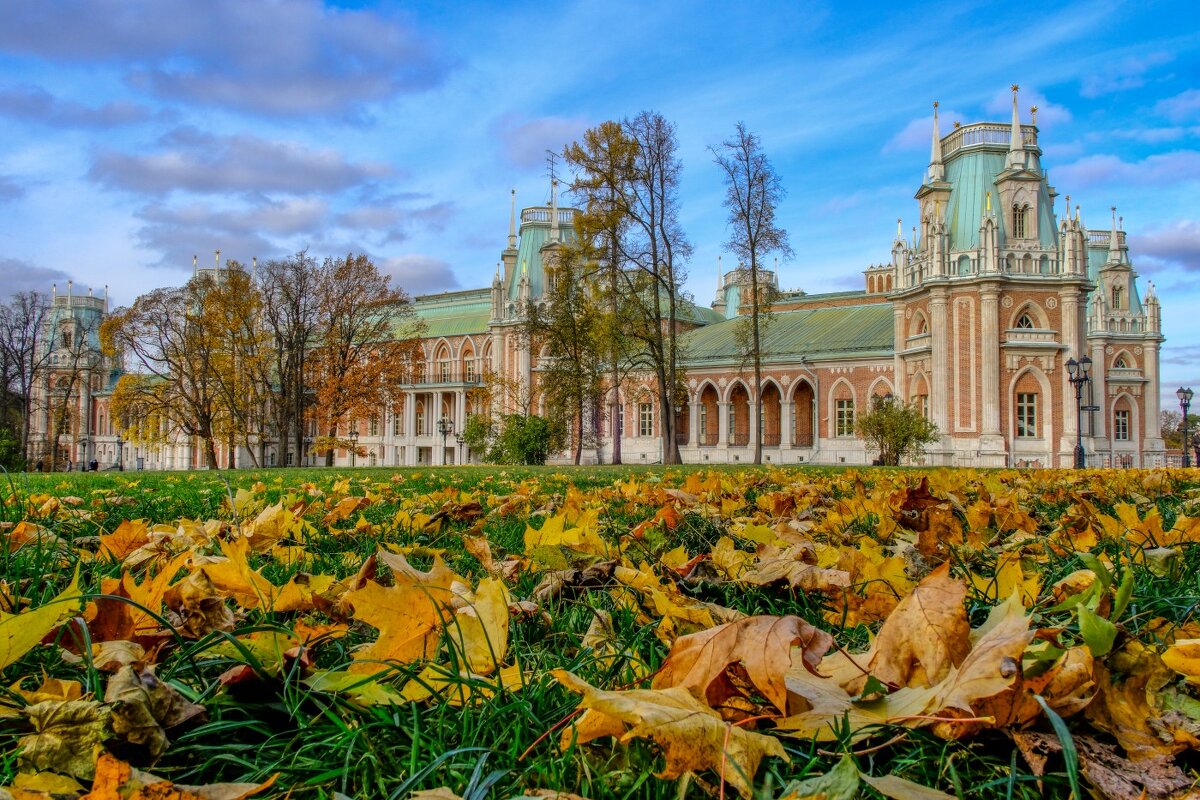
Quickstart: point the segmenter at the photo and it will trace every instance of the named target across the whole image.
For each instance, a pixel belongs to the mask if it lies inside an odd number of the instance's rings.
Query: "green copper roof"
[[[946,179],[952,186],[946,214],[950,250],[969,250],[979,247],[979,227],[987,206],[987,192],[991,193],[993,210],[996,214],[1002,246],[1007,237],[1007,215],[999,208],[1000,196],[994,179],[1005,169],[1006,151],[974,149],[969,151],[959,151],[946,162]],[[1055,247],[1057,242],[1057,229],[1045,179],[1039,183],[1038,218],[1039,244],[1044,247]]]
[[[550,208],[529,208],[522,211],[516,266],[506,288],[506,295],[509,301],[519,301],[519,284],[522,274],[527,274],[530,282],[530,298],[543,297],[545,285],[545,274],[541,248],[551,240]],[[571,219],[574,213],[572,209],[560,208],[559,237],[563,243],[575,240],[575,231]]]
[[[812,358],[889,353],[894,349],[894,316],[891,304],[866,305],[779,312],[774,315],[767,328],[763,343],[764,358],[769,361],[803,355]],[[682,337],[686,363],[698,366],[710,362],[731,361],[741,359],[741,351],[736,340],[736,333],[740,320],[728,320],[691,331]]]
[[[415,299],[414,310],[426,326],[422,336],[426,338],[483,333],[487,332],[491,314],[491,304],[490,289],[476,289],[463,291],[420,296]]]

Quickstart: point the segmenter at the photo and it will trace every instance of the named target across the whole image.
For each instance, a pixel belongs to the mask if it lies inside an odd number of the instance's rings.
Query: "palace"
[[[749,276],[740,268],[724,273],[711,307],[690,306],[683,315],[687,401],[676,428],[682,459],[694,463],[748,462],[752,457],[751,430],[762,430],[765,463],[869,464],[875,457],[854,434],[854,420],[875,395],[890,395],[919,404],[941,433],[923,459],[933,465],[1070,467],[1079,435],[1091,466],[1153,466],[1165,463],[1159,421],[1160,306],[1151,284],[1142,298],[1115,208],[1105,231],[1085,228],[1078,206],[1055,212],[1056,193],[1042,167],[1036,120],[1021,124],[1014,87],[1011,123],[975,122],[941,136],[935,103],[929,167],[915,195],[920,223],[907,238],[898,223],[889,258],[864,270],[863,290],[820,294],[780,292],[763,343],[764,380],[760,411],[735,335]],[[507,241],[491,287],[416,297],[415,306],[426,327],[422,342],[427,360],[419,382],[405,387],[399,409],[358,423],[361,456],[339,452],[337,464],[404,465],[459,463],[475,459],[454,439],[473,410],[473,390],[489,370],[527,389],[537,411],[538,359],[521,337],[521,308],[544,295],[546,260],[573,234],[574,209],[559,208],[554,190],[550,205],[516,209],[514,193]],[[594,415],[599,445],[584,452],[587,463],[609,463],[614,435],[620,437],[624,463],[652,463],[662,460],[656,407],[649,380],[620,387],[614,425],[599,408]],[[116,441],[105,401],[117,374],[111,364],[99,363],[77,398],[82,429],[59,439],[75,461],[115,461]],[[199,447],[182,442],[123,457],[127,469],[138,459],[149,469],[191,469],[204,464]],[[55,309],[89,315],[106,310],[106,300],[67,296],[54,298]],[[1067,362],[1091,358],[1091,377],[1079,412]],[[306,453],[278,452],[273,442],[268,449],[270,464],[313,464]]]

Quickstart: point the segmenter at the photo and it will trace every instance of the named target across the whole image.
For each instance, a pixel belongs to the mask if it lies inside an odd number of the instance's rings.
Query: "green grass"
[[[225,635],[180,642],[163,658],[158,675],[207,708],[208,720],[178,734],[152,771],[178,782],[257,781],[278,773],[278,788],[298,798],[407,797],[412,791],[447,785],[470,800],[508,798],[536,788],[564,789],[597,800],[666,800],[677,797],[678,786],[651,776],[663,766],[653,747],[639,740],[623,746],[610,740],[560,753],[557,730],[578,703],[548,675],[551,669],[566,668],[597,685],[612,687],[635,680],[634,660],[655,669],[667,652],[652,630],[618,608],[606,590],[556,599],[546,609],[549,622],[537,615],[513,624],[510,653],[529,675],[528,686],[465,710],[444,703],[358,708],[342,697],[307,689],[297,668],[243,693],[222,688],[217,677],[235,662],[209,652]],[[677,486],[689,472],[715,468],[610,467],[589,469],[464,467],[432,469],[286,469],[234,472],[9,475],[0,486],[0,522],[36,521],[73,546],[63,549],[50,544],[0,549],[0,579],[38,606],[66,586],[81,550],[95,550],[94,537],[131,518],[167,523],[181,518],[234,520],[227,501],[240,489],[264,483],[266,502],[274,502],[308,482],[327,492],[335,481],[350,480],[353,494],[381,491],[383,499],[363,512],[383,533],[320,535],[310,542],[310,572],[349,575],[382,544],[418,544],[446,550],[449,565],[462,574],[479,576],[481,567],[463,548],[460,535],[471,523],[453,522],[437,533],[411,533],[389,526],[399,505],[412,499],[429,512],[438,506],[422,496],[451,487],[478,493],[481,500],[530,488],[533,509],[558,507],[571,488],[600,492],[621,479]],[[772,795],[791,780],[829,770],[843,753],[859,748],[858,766],[875,775],[893,773],[965,798],[1066,796],[1069,778],[1061,762],[1038,784],[1003,733],[987,732],[959,742],[946,742],[923,730],[908,731],[893,745],[872,751],[869,745],[893,738],[897,728],[859,745],[783,739],[792,761],[768,759],[755,784]],[[1200,598],[1200,547],[1185,548],[1179,579],[1135,566],[1135,595],[1123,622],[1134,635],[1154,617],[1181,625],[1194,619]],[[835,633],[840,645],[861,648],[868,638],[865,627],[843,630],[824,621],[820,598],[776,589],[751,589],[726,585],[695,588],[703,599],[753,614],[797,614]],[[38,648],[2,673],[5,687],[22,678],[29,689],[42,674],[78,680],[101,697],[107,675],[63,661],[54,648]],[[853,497],[854,480],[887,474],[879,471],[787,470],[764,468],[747,498],[819,477],[835,479],[834,496]],[[655,552],[683,543],[691,556],[709,550],[726,531],[724,521],[689,516],[672,537],[648,537],[646,547]],[[612,610],[625,661],[601,661],[579,645],[595,608]],[[483,529],[497,554],[520,552],[526,524],[541,525],[540,517],[488,517]],[[656,505],[613,497],[603,519],[603,530],[613,539],[654,514]],[[0,719],[0,786],[10,783],[17,765],[18,738],[29,731],[19,719]],[[317,645],[316,662],[323,669],[346,665],[354,644],[369,640],[371,631],[358,629],[350,637]],[[87,517],[61,515],[40,520],[28,498],[42,494],[80,497]],[[1030,502],[1041,533],[1052,533],[1071,504],[1063,498],[1041,496]],[[83,584],[94,598],[102,578],[120,576],[119,566],[96,560],[79,562]],[[1049,558],[1043,565],[1045,586],[1082,566],[1074,555]],[[1170,525],[1189,496],[1183,491],[1152,498]],[[232,636],[275,625],[271,615],[246,614]],[[515,597],[528,597],[540,577],[526,574],[512,588]],[[264,574],[278,584],[296,570],[273,563]],[[1102,498],[1102,510],[1135,497],[1132,490]],[[400,687],[419,667],[396,667],[391,682]],[[852,524],[855,533],[870,533],[876,522],[865,515]],[[987,603],[976,597],[973,619],[985,617]],[[971,566],[987,571],[990,554],[982,553]],[[698,781],[686,788],[688,797],[705,795]],[[1121,546],[1107,542],[1102,548],[1117,557]]]

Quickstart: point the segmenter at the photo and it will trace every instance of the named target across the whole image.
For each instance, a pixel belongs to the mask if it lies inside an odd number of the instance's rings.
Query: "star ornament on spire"
[[[1018,92],[1019,90],[1019,85],[1015,83],[1010,86],[1011,90],[1014,94]]]

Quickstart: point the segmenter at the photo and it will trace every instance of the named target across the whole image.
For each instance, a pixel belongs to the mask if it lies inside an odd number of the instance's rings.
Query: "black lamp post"
[[[462,463],[462,450],[465,439],[462,433],[459,433],[455,436],[458,447],[456,453],[456,463]]]
[[[1072,358],[1066,362],[1069,381],[1074,388],[1077,412],[1077,443],[1074,450],[1074,466],[1077,470],[1085,467],[1085,454],[1082,442],[1082,387],[1090,381],[1090,369],[1092,362],[1089,356],[1085,355],[1078,362]]]
[[[119,434],[116,441],[117,451],[117,462],[116,464],[118,471],[123,471],[123,451],[124,441]]]
[[[1181,387],[1175,392],[1179,401],[1183,419],[1182,422],[1183,427],[1181,448],[1182,454],[1182,465],[1184,468],[1191,466],[1188,448],[1189,447],[1188,426],[1188,414],[1191,401],[1193,397],[1193,390],[1189,387]]]
[[[353,421],[350,428],[349,437],[351,446],[350,450],[351,460],[351,467],[356,466],[356,456],[359,433],[357,421]]]
[[[443,441],[443,462],[444,460],[444,453],[446,446],[446,442],[448,435],[454,431],[454,424],[453,420],[447,417],[441,417],[437,424],[437,430],[442,435]]]

